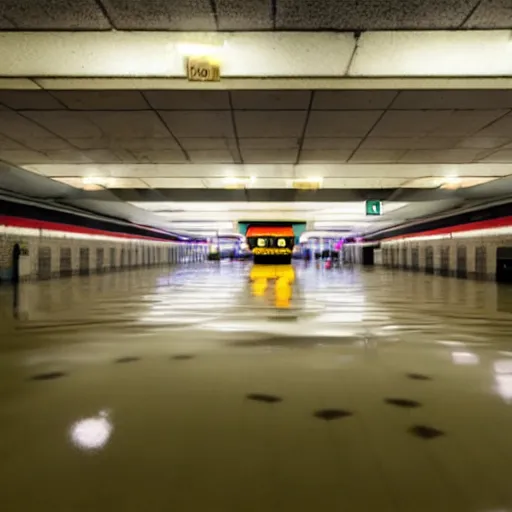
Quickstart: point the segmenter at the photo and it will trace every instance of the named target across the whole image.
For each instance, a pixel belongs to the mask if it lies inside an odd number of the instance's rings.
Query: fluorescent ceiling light
[[[467,188],[479,185],[498,179],[497,177],[475,177],[453,176],[449,176],[445,177],[441,176],[431,176],[429,177],[424,177],[411,180],[406,182],[401,185],[402,188],[437,188],[450,189],[452,190],[460,188]]]
[[[320,188],[322,184],[323,180],[321,177],[312,176],[307,178],[293,180],[291,183],[292,188],[307,190],[312,190]]]
[[[84,179],[76,177],[66,177],[60,178],[54,177],[53,180],[73,187],[79,189],[88,191],[103,190],[104,186],[98,183],[86,183]]]
[[[228,177],[224,178],[225,188],[245,188],[251,185],[256,181],[256,177],[252,176],[248,178],[246,177]]]
[[[493,181],[498,178],[492,177],[451,177],[446,179],[444,183],[441,186],[442,189],[450,189],[469,188],[483,184]]]
[[[83,177],[82,180],[84,185],[94,185],[103,186],[107,185],[109,181],[108,178],[102,177]]]

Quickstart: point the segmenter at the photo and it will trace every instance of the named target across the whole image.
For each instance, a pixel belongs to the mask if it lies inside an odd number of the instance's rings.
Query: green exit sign
[[[380,216],[382,211],[381,202],[382,201],[376,200],[367,200],[366,203],[366,215],[369,216]]]

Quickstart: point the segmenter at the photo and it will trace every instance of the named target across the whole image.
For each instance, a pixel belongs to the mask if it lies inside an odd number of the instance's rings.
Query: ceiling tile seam
[[[1,136],[5,138],[17,144],[18,144],[29,151],[30,151],[41,152],[29,146],[28,146],[23,142],[17,140],[6,134],[0,132]],[[0,149],[0,151],[15,151],[15,148],[14,150],[4,149]],[[47,155],[42,154],[45,156]]]
[[[232,96],[231,91],[228,91],[228,99],[230,110],[230,114],[232,126],[235,138],[236,150],[238,154],[238,162],[236,162],[237,158],[233,158],[237,164],[239,162],[244,164],[244,161],[240,146],[238,130],[235,113],[233,106],[233,100]],[[229,147],[230,152],[233,151]]]
[[[466,135],[465,137],[469,138],[470,137],[474,137],[480,132],[496,123],[501,120],[512,112],[512,109],[506,109],[506,112],[500,116],[481,127],[477,130],[476,131]]]
[[[352,75],[351,74],[351,68],[354,61],[359,48],[359,43],[361,35],[361,30],[358,30],[353,32],[353,36],[355,41],[354,47],[344,72],[343,76],[347,77]]]
[[[388,105],[383,109],[387,111],[391,109],[392,109],[392,107],[395,102],[403,91],[396,90],[394,95],[391,99],[388,104]],[[376,108],[375,110],[377,110]]]
[[[277,0],[271,0],[271,12],[272,26],[272,30],[276,31],[277,15],[277,11],[278,7]]]
[[[305,139],[310,117],[311,113],[311,110],[313,103],[315,95],[315,91],[310,91],[309,103],[305,118],[303,127],[302,132],[298,141],[298,148],[296,157],[295,161],[295,165],[298,165],[300,161],[302,156],[303,146],[304,139]],[[294,166],[293,173],[294,178],[296,178],[296,172]]]
[[[68,108],[65,104],[61,102],[64,108],[60,109],[51,108],[37,109],[32,108],[30,109],[26,108],[12,109],[13,111],[18,112],[39,112],[43,111],[46,112],[53,112],[60,113],[64,111],[74,113],[96,112],[109,113],[116,113],[120,112],[124,113],[129,112],[137,113],[144,112],[151,112],[154,110],[150,107],[137,109],[129,108],[108,109],[96,108]],[[50,90],[45,91],[50,93]],[[58,98],[53,98],[58,101]],[[57,92],[63,92],[61,91],[54,91]]]
[[[82,111],[83,115],[84,113],[87,120],[87,121],[97,128],[101,135],[101,139],[111,140],[111,138],[105,134],[105,133],[102,127],[93,120],[90,116],[91,111]],[[63,139],[65,140],[71,145],[75,147],[77,147],[78,150],[82,151],[82,149],[78,147],[73,143],[69,142],[67,139]],[[58,111],[56,112],[60,112],[62,111]]]
[[[152,112],[157,116],[160,121],[167,130],[185,156],[186,160],[190,163],[190,158],[188,153],[182,145],[178,138],[174,134],[170,128],[165,121],[163,117],[158,110],[151,106],[151,104],[145,95],[144,91],[140,91],[143,98],[150,107]]]
[[[1,18],[2,17],[3,18],[15,28],[18,29],[20,29],[19,25],[12,20],[8,15],[2,14]]]
[[[219,20],[217,7],[216,2],[216,0],[210,0],[210,6],[211,14],[213,17],[216,31],[219,31]]]
[[[102,14],[103,16],[110,25],[113,30],[118,30],[118,28],[114,22],[107,8],[103,2],[103,0],[94,0],[95,3]]]
[[[157,110],[151,103],[147,97],[145,93],[149,91],[138,90],[135,92],[138,92],[143,101],[147,107],[148,112],[149,111],[155,111]],[[146,110],[142,110],[145,111],[147,111]]]
[[[69,110],[66,104],[63,102],[57,97],[55,95],[53,90],[47,90],[46,93],[51,97],[58,103],[62,106],[64,110]],[[49,111],[52,109],[39,109],[42,110]],[[24,109],[20,109],[20,111],[22,110]]]
[[[371,134],[371,133],[382,119],[384,116],[388,111],[387,109],[381,111],[381,113],[374,123],[368,131],[362,138],[345,162],[349,163],[356,153]]]
[[[36,78],[27,78],[27,80],[28,80],[38,87],[38,90],[45,91],[44,87],[41,86],[41,85]]]
[[[460,29],[464,27],[469,21],[481,4],[482,4],[483,0],[477,0],[474,5],[470,10],[458,27]]]
[[[38,122],[23,115],[23,113],[16,111],[7,106],[8,111],[9,111],[18,115],[30,123],[32,123],[55,137],[72,146],[75,146],[67,140]],[[46,156],[48,156],[44,152],[28,147],[26,147],[32,151],[38,152]],[[62,111],[57,111],[60,112]],[[75,148],[78,149],[80,148]],[[50,151],[52,150],[47,150]]]
[[[474,162],[476,163],[481,162],[482,158],[487,158],[493,155],[502,150],[503,150],[504,146],[508,145],[511,142],[507,142],[495,148],[482,149],[482,151],[475,157]]]

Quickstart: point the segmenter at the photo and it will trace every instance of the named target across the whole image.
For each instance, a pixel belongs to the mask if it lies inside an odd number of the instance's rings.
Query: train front
[[[292,227],[259,226],[257,227],[249,227],[246,234],[247,242],[253,256],[255,264],[290,264],[295,240],[293,229]]]

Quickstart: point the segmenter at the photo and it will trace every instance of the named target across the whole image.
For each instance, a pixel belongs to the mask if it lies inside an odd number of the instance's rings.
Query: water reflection
[[[455,352],[452,352],[452,359],[454,363],[458,365],[477,365],[480,361],[479,356],[471,352],[466,352],[459,351]]]
[[[496,360],[494,363],[494,367],[496,387],[496,391],[502,398],[506,403],[512,402],[512,359],[504,359],[500,360]]]
[[[98,451],[104,448],[109,441],[113,431],[113,424],[109,418],[109,414],[105,411],[100,411],[98,415],[82,419],[74,423],[71,427],[69,433],[72,443],[78,448],[85,451]]]
[[[19,319],[19,284],[17,283],[13,285],[13,318],[15,319]]]
[[[504,313],[512,313],[512,286],[503,284],[499,284],[496,291],[497,303],[497,310]]]
[[[269,288],[273,287],[273,298],[275,306],[280,309],[289,308],[292,295],[292,285],[295,280],[295,271],[292,265],[255,265],[251,268],[250,275],[252,296],[259,297],[264,296]]]

